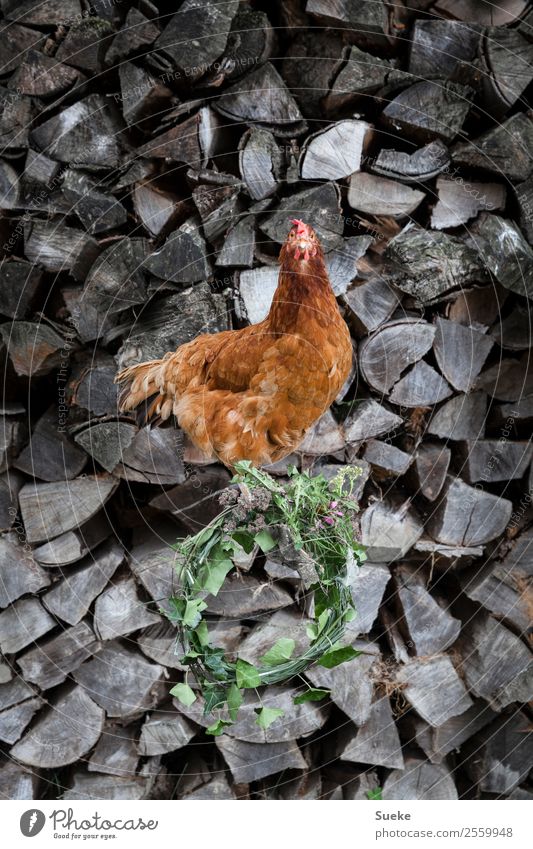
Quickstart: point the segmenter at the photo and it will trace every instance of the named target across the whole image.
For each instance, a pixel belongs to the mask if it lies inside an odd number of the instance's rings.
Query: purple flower
[[[331,526],[335,524],[335,520],[334,518],[330,516],[326,516],[325,518],[324,516],[324,521],[327,525]]]

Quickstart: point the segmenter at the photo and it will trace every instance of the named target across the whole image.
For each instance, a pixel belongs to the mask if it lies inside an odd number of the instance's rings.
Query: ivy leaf
[[[277,543],[269,532],[265,528],[256,534],[254,538],[255,543],[257,544],[263,553],[267,553],[276,547]]]
[[[372,800],[382,801],[382,787],[376,787],[378,788],[368,790],[366,791],[367,799]]]
[[[313,622],[306,625],[306,633],[310,640],[315,640],[318,635],[318,627],[316,623]]]
[[[278,665],[290,660],[295,648],[295,641],[290,638],[280,638],[265,655],[260,658],[263,664],[270,667]]]
[[[188,706],[192,705],[196,700],[196,695],[190,686],[184,683],[179,683],[170,690],[170,695],[175,696],[181,704]]]
[[[296,705],[311,701],[320,701],[327,696],[329,696],[331,691],[326,689],[310,688],[309,690],[293,699],[293,703]]]
[[[261,682],[259,672],[255,666],[239,658],[236,663],[236,680],[238,688],[254,688],[260,686]]]
[[[273,708],[263,707],[261,708],[256,708],[255,711],[257,717],[255,721],[257,725],[266,730],[278,717],[284,716],[284,710],[279,708]]]
[[[205,646],[203,654],[203,661],[206,667],[212,672],[214,676],[221,680],[226,680],[227,676],[227,666],[225,662],[224,649],[220,648]]]
[[[218,684],[210,683],[203,686],[203,693],[205,702],[204,707],[204,715],[207,715],[213,712],[216,708],[221,708],[224,704],[226,700],[226,690]]]
[[[205,734],[213,736],[219,736],[223,734],[225,727],[230,726],[233,724],[231,721],[227,721],[222,719],[219,719],[214,723],[207,728]]]
[[[235,722],[237,718],[238,711],[242,703],[242,696],[241,692],[235,683],[232,683],[228,691],[227,696],[228,712],[232,721]]]
[[[251,533],[243,531],[237,531],[232,534],[232,538],[238,545],[242,547],[246,554],[250,554],[254,547],[254,539]]]
[[[355,608],[351,607],[350,607],[345,611],[344,616],[344,622],[347,623],[352,622],[356,617],[356,612]]]
[[[331,649],[321,656],[317,662],[324,667],[330,669],[342,663],[350,660],[360,655],[362,653],[354,649],[350,646],[340,647]]]
[[[229,571],[233,568],[233,562],[228,559],[217,561],[213,561],[210,559],[206,565],[206,574],[205,578],[202,582],[201,588],[215,597],[221,588]]]
[[[207,646],[209,643],[209,632],[208,627],[206,622],[202,620],[199,624],[194,633],[195,633],[198,639],[200,646],[203,647]]]
[[[201,613],[208,605],[201,599],[189,599],[186,603],[182,621],[184,625],[195,629],[199,624],[201,620]]]

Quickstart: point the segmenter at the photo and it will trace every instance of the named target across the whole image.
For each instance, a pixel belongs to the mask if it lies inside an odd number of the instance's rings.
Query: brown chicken
[[[131,411],[146,403],[146,420],[164,421],[174,414],[179,424],[198,448],[231,468],[236,461],[246,459],[259,466],[280,460],[298,446],[311,426],[331,405],[350,372],[352,349],[348,328],[341,315],[326,271],[322,249],[313,228],[295,220],[280,254],[281,266],[278,285],[267,319],[243,329],[202,335],[160,359],[132,366],[118,373],[116,381],[124,385],[120,398],[121,411]]]

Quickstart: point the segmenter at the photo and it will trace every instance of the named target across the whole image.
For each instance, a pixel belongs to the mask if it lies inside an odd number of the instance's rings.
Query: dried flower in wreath
[[[200,693],[204,700],[204,712],[215,718],[206,733],[217,736],[235,721],[246,689],[256,689],[259,701],[256,722],[264,728],[283,715],[282,709],[262,706],[259,688],[288,681],[318,662],[329,669],[359,655],[353,648],[340,642],[347,624],[355,615],[349,585],[352,571],[366,558],[360,540],[357,500],[352,492],[361,469],[344,466],[330,482],[321,475],[314,477],[290,467],[287,482],[282,484],[245,460],[236,465],[235,487],[226,489],[219,497],[223,510],[205,529],[176,543],[179,590],[169,601],[169,609],[164,612],[177,627],[182,663],[188,667],[186,680],[172,688],[171,692],[183,705],[190,706]],[[226,657],[224,649],[211,645],[208,624],[203,617],[207,595],[217,595],[234,565],[233,558],[240,552],[250,553],[256,545],[265,553],[277,552],[279,559],[299,573],[304,588],[313,594],[314,618],[307,626],[309,645],[302,654],[294,657],[295,641],[287,636],[279,638],[256,666],[238,657]],[[297,697],[294,702],[319,701],[329,692],[307,686],[307,690]],[[189,672],[194,676],[189,684]]]

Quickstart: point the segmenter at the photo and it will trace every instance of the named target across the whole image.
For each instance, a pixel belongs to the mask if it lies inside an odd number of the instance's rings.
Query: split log
[[[229,482],[229,474],[219,466],[215,468],[196,468],[194,474],[183,483],[157,496],[150,501],[150,506],[161,511],[169,512],[194,533],[207,522],[219,514],[222,509],[218,500],[220,494]]]
[[[530,723],[525,713],[518,711],[512,715],[500,717],[474,737],[467,747],[466,769],[481,791],[487,793],[508,795],[528,776],[533,755],[533,736]]]
[[[192,197],[200,216],[202,223],[202,230],[207,241],[213,243],[228,229],[232,227],[238,220],[239,214],[238,202],[241,185],[217,186],[199,184],[192,192]]]
[[[154,137],[148,142],[137,150],[134,164],[138,156],[142,157],[169,160],[173,162],[184,163],[196,169],[206,166],[210,157],[215,155],[219,129],[224,123],[210,107],[204,106],[197,113],[163,133]]]
[[[95,515],[111,495],[118,484],[117,480],[108,475],[102,475],[98,477],[83,477],[63,483],[26,484],[20,491],[19,502],[28,542],[43,542],[81,525]]]
[[[135,54],[139,51],[146,52],[146,48],[153,44],[161,33],[155,22],[146,17],[143,13],[135,8],[129,8],[124,23],[114,37],[111,45],[105,54],[105,65],[110,66],[117,65],[123,60]]]
[[[463,86],[456,83],[429,80],[416,83],[403,91],[392,100],[384,109],[382,115],[388,126],[417,140],[428,142],[438,138],[451,142],[460,131],[471,107],[473,91],[467,86]]]
[[[15,459],[26,441],[26,429],[24,423],[18,420],[18,416],[8,415],[0,417],[1,424],[0,449],[0,472],[4,473],[12,466]]]
[[[475,387],[483,390],[493,397],[501,401],[511,401],[520,402],[533,393],[533,374],[528,364],[529,352],[526,352],[520,360],[512,359],[502,359],[494,365],[486,369],[479,377]]]
[[[0,740],[11,745],[18,741],[38,710],[45,704],[44,700],[40,697],[36,697],[25,700],[21,703],[1,712],[0,715]]]
[[[533,299],[533,248],[529,245],[516,225],[511,221],[489,213],[482,213],[471,228],[471,237],[477,249],[482,255],[487,266],[502,286],[520,295]]]
[[[457,238],[441,232],[429,232],[416,225],[408,226],[389,243],[385,255],[390,258],[397,268],[397,275],[392,282],[402,290],[413,296],[417,305],[427,305],[436,300],[449,291],[471,285],[473,281],[484,282],[487,277],[483,264],[476,250]]]
[[[11,471],[0,474],[0,532],[9,531],[14,524],[16,519],[18,504],[18,494],[24,482],[23,476],[14,471]]]
[[[522,231],[526,236],[530,244],[533,243],[533,217],[531,213],[533,210],[533,178],[529,179],[515,187],[516,198],[520,209],[520,223]]]
[[[62,64],[61,47],[55,59],[33,49],[28,50],[23,60],[9,80],[8,87],[22,94],[45,98],[58,96],[72,88],[78,83],[84,80],[83,75],[67,64]]]
[[[284,25],[290,27],[295,36],[285,48],[281,69],[282,75],[305,117],[322,118],[324,112],[323,103],[324,94],[328,89],[330,79],[336,71],[343,54],[344,44],[341,33],[334,29],[321,30],[319,38],[315,30],[306,30],[305,23],[309,21],[303,11],[293,6],[284,5],[280,10]],[[306,85],[302,86],[302,79],[306,79]]]
[[[241,176],[251,197],[256,201],[270,196],[276,191],[281,175],[283,158],[279,147],[272,133],[262,129],[252,128],[244,134],[239,144],[239,167]]]
[[[451,162],[451,158],[447,147],[441,140],[437,139],[410,153],[391,149],[384,149],[380,151],[374,161],[370,163],[370,167],[373,172],[386,177],[390,177],[408,183],[414,182],[423,183],[435,177],[443,171],[447,170]]]
[[[37,696],[39,691],[23,680],[21,676],[17,676],[0,687],[0,710],[3,711],[26,700]]]
[[[482,87],[485,100],[494,112],[502,115],[519,100],[533,79],[533,45],[516,30],[507,30],[492,26],[486,30],[482,45],[482,65],[485,72],[482,77]]]
[[[337,423],[329,409],[311,428],[297,448],[298,453],[319,456],[330,455],[343,450],[345,445],[345,442],[341,427]]]
[[[293,639],[295,643],[294,656],[301,654],[308,648],[309,642],[305,629],[308,619],[289,610],[282,609],[277,611],[265,621],[254,626],[247,636],[243,639],[238,648],[239,656],[255,665],[259,664],[260,658],[282,637]],[[300,577],[296,574],[296,578]]]
[[[412,32],[409,57],[409,71],[421,78],[425,78],[433,76],[444,77],[450,77],[457,74],[463,66],[469,67],[476,57],[480,42],[480,26],[475,24],[467,26],[461,23],[436,19],[415,21]]]
[[[394,721],[388,697],[382,697],[373,703],[368,720],[356,732],[351,734],[346,745],[340,753],[341,760],[387,767],[393,769],[403,769],[404,765],[399,736]]]
[[[412,659],[396,672],[396,681],[403,686],[401,693],[418,714],[430,725],[434,727],[441,726],[452,717],[460,715],[470,708],[473,703],[455,669],[450,658],[446,655],[436,655],[429,658]]]
[[[325,255],[325,264],[334,293],[337,297],[346,294],[348,288],[358,274],[357,261],[364,255],[372,240],[371,236],[361,236],[344,239],[340,247],[332,250]]]
[[[403,71],[399,70],[397,62],[381,58],[365,52],[353,45],[346,47],[332,75],[328,93],[324,99],[324,105],[329,113],[349,107],[366,96],[376,93],[385,88],[389,89],[410,81],[410,76]]]
[[[95,745],[101,734],[104,722],[104,712],[84,691],[81,687],[71,687],[68,691],[60,696],[46,711],[41,714],[31,728],[11,750],[11,755],[24,764],[37,767],[50,768],[60,767],[75,762],[86,754]]]
[[[527,180],[533,170],[533,122],[525,113],[517,113],[505,121],[472,140],[457,143],[451,151],[454,162],[460,166],[468,166],[484,170],[494,174],[501,178],[502,174],[512,180],[520,181]]]
[[[77,67],[90,74],[99,74],[103,71],[105,54],[111,43],[114,33],[114,28],[111,23],[100,17],[81,17],[77,16],[60,44],[55,56],[68,64]]]
[[[116,581],[106,590],[99,595],[95,603],[94,620],[95,632],[101,640],[111,640],[117,637],[124,636],[138,630],[160,622],[162,618],[146,606],[139,597],[134,579],[127,577],[122,577]]]
[[[170,622],[162,621],[157,624],[151,626],[145,629],[139,636],[137,641],[140,649],[146,657],[160,665],[172,669],[177,669],[185,671],[186,667],[179,662],[179,657],[183,657],[183,652],[181,648],[177,643],[177,634],[176,629]],[[238,628],[238,635],[239,637],[242,629]]]
[[[431,227],[437,230],[456,227],[464,224],[483,210],[500,210],[504,208],[506,203],[506,191],[503,185],[496,183],[482,183],[466,181],[461,177],[439,177],[436,184],[438,200],[432,211],[431,220]]]
[[[62,799],[66,801],[95,799],[133,801],[149,798],[149,779],[141,775],[130,775],[126,777],[94,774],[88,774],[79,768],[73,773],[71,786],[62,794]]]
[[[376,501],[363,511],[361,518],[362,543],[367,547],[367,556],[371,562],[391,562],[405,555],[422,534],[423,526],[417,513],[414,509],[410,509],[408,503],[397,505],[391,503]]]
[[[145,721],[142,727],[138,747],[138,751],[141,756],[154,756],[176,751],[186,746],[196,733],[196,728],[177,712],[160,710]]]
[[[375,439],[371,439],[366,446],[364,454],[364,459],[372,465],[375,473],[379,473],[379,477],[399,476],[406,473],[413,459],[411,455],[388,443]]]
[[[105,709],[108,717],[119,717],[128,721],[139,716],[145,711],[156,707],[163,697],[164,685],[162,680],[164,672],[163,667],[149,662],[140,654],[124,647],[117,641],[108,642],[97,655],[73,672],[74,678],[100,707]],[[113,674],[109,676],[109,670],[113,670]]]
[[[71,164],[114,168],[120,164],[121,153],[120,142],[123,125],[116,111],[112,109],[108,99],[98,94],[92,94],[62,110],[60,114],[50,118],[31,131],[31,139],[38,149],[44,151],[54,159]]]
[[[64,196],[71,206],[71,213],[76,214],[87,232],[93,235],[107,232],[119,228],[127,222],[127,212],[124,206],[116,199],[102,191],[98,184],[79,171],[70,168],[63,176],[62,191]]]
[[[430,443],[423,443],[417,450],[414,459],[413,469],[416,486],[424,497],[432,502],[436,500],[444,485],[452,454],[448,448]]]
[[[47,567],[54,566],[65,566],[80,560],[90,551],[102,542],[112,533],[112,529],[106,516],[101,511],[81,527],[66,532],[33,550],[33,556],[40,564]]]
[[[16,653],[45,634],[56,626],[56,620],[46,612],[38,598],[33,597],[19,600],[0,613],[0,649],[5,654]]]
[[[364,279],[352,286],[343,297],[343,301],[348,308],[350,317],[354,320],[355,329],[362,334],[369,334],[389,319],[399,303],[399,295],[389,282],[377,276],[368,280]]]
[[[484,698],[495,711],[499,711],[514,702],[528,702],[533,694],[533,659],[530,651],[518,637],[486,613],[480,613],[464,629],[461,637],[460,646],[464,676],[470,692],[479,697]]]
[[[452,391],[447,382],[429,365],[421,359],[395,386],[389,397],[390,402],[405,407],[411,407],[418,408],[436,404],[449,397]]]
[[[278,283],[279,269],[266,266],[240,272],[238,285],[239,307],[240,317],[247,319],[250,324],[255,324],[264,320],[268,315]]]
[[[369,398],[362,401],[356,406],[355,411],[348,416],[344,423],[344,435],[347,443],[358,443],[388,433],[399,428],[403,423],[403,419],[385,408],[373,399]]]
[[[136,183],[133,194],[133,202],[136,215],[147,231],[154,236],[166,235],[176,223],[181,223],[187,208],[185,202],[179,199],[177,195],[163,190],[147,181]]]
[[[81,664],[99,650],[100,646],[91,627],[87,623],[82,621],[73,627],[66,629],[58,636],[39,644],[17,658],[17,664],[21,670],[25,680],[35,683],[42,689],[49,689],[64,681],[68,675],[78,668]]]
[[[438,601],[428,592],[425,580],[419,569],[405,565],[395,569],[396,601],[410,645],[417,656],[432,655],[446,650],[457,640],[461,630],[461,622],[449,613],[442,599]]]
[[[274,611],[292,604],[292,596],[283,588],[274,584],[263,584],[256,578],[250,575],[245,574],[236,576],[231,575],[226,579],[221,592],[218,596],[206,596],[207,612],[232,620],[241,619],[253,619],[268,611]]]
[[[269,130],[276,136],[285,136],[292,137],[299,134],[307,128],[296,102],[278,72],[271,63],[267,62],[250,73],[242,80],[227,89],[215,102],[215,109],[227,118]]]
[[[483,392],[474,392],[468,395],[458,395],[446,402],[434,413],[428,426],[428,433],[445,439],[458,440],[476,439],[484,436],[485,428],[485,420],[487,408],[487,395]]]
[[[173,428],[142,429],[136,433],[129,445],[121,449],[121,461],[114,470],[114,474],[129,481],[136,481],[163,485],[181,483],[185,481],[185,472],[182,458],[183,448],[183,438],[181,432]]]
[[[50,580],[45,571],[35,562],[30,551],[19,543],[14,533],[9,533],[0,537],[0,608],[6,607],[26,593],[36,593],[50,584]]]
[[[169,546],[176,541],[177,532],[174,525],[172,532],[168,533],[168,528],[162,529],[156,526],[153,532],[144,540],[133,545],[130,551],[129,565],[133,573],[147,591],[153,600],[163,607],[166,600],[174,594],[177,585],[176,578],[176,552]]]
[[[347,177],[360,170],[362,159],[370,142],[372,131],[370,125],[364,121],[346,120],[334,124],[308,138],[302,149],[299,161],[300,174],[303,179],[316,180],[332,180]]]
[[[35,799],[39,798],[40,788],[40,777],[37,772],[30,770],[26,770],[14,761],[5,761],[0,766],[0,795],[1,799],[23,800]]]
[[[119,65],[120,95],[122,114],[127,125],[142,130],[147,130],[159,117],[160,113],[171,106],[175,100],[171,91],[168,87],[162,84],[161,80],[155,77],[146,69],[131,62],[124,62]]]
[[[20,64],[24,59],[29,50],[41,50],[46,40],[46,33],[40,33],[34,29],[22,26],[12,20],[2,26],[1,33],[0,61],[3,75],[16,71]]]
[[[85,452],[80,449],[69,439],[58,421],[58,414],[55,407],[50,407],[38,421],[32,433],[29,443],[18,456],[14,464],[17,469],[42,480],[50,482],[74,479],[82,470],[87,460]]]
[[[349,37],[351,33],[364,33],[365,37],[376,43],[386,42],[386,36],[389,31],[389,25],[387,17],[387,12],[383,3],[347,5],[342,2],[331,3],[326,0],[307,0],[306,7],[306,12],[315,17],[324,25],[345,29]]]
[[[193,219],[184,224],[170,235],[161,249],[148,257],[145,266],[151,273],[162,279],[185,283],[192,283],[209,277],[211,272],[205,242]]]
[[[415,718],[412,723],[414,732],[414,740],[427,756],[431,763],[441,763],[450,752],[459,750],[463,743],[471,738],[474,734],[493,720],[497,716],[483,700],[478,700],[467,710],[458,716],[452,717],[440,726],[434,727],[419,718]]]
[[[380,393],[388,393],[399,379],[402,372],[410,365],[421,359],[432,346],[435,334],[435,327],[426,322],[411,318],[397,321],[392,320],[381,327],[361,344],[359,352],[359,363],[361,372],[366,382]]]
[[[77,567],[73,568],[61,581],[48,590],[42,598],[43,604],[54,616],[71,625],[77,625],[87,613],[94,599],[100,594],[111,578],[123,559],[123,551],[115,541],[111,540],[101,546],[88,558]]]
[[[226,0],[222,4],[209,0],[200,5],[194,0],[185,0],[179,10],[171,17],[160,36],[155,43],[155,48],[169,57],[180,73],[185,74],[193,81],[200,79],[225,50],[233,18],[237,12],[238,0]]]
[[[326,253],[333,249],[340,248],[343,242],[342,237],[344,223],[340,211],[340,191],[336,183],[327,182],[282,199],[279,204],[276,211],[268,214],[267,218],[259,224],[260,229],[277,243],[283,244],[287,235],[287,220],[293,218],[299,218],[313,221],[313,227],[317,234]]]
[[[370,631],[377,618],[379,609],[383,599],[390,576],[389,568],[381,564],[367,561],[356,568],[351,576],[349,585],[355,610],[355,617],[347,626],[348,633],[355,636],[366,634]]]
[[[500,315],[509,293],[497,284],[487,287],[478,287],[461,292],[446,308],[446,317],[463,325],[476,327],[483,330],[493,324]]]
[[[355,725],[362,726],[368,721],[372,711],[374,684],[371,674],[371,668],[380,658],[379,649],[371,643],[360,641],[354,643],[354,648],[363,652],[352,665],[342,664],[331,669],[326,669],[317,665],[311,668],[306,672],[306,676],[316,688],[331,689],[331,699]]]
[[[229,737],[225,735],[216,739],[217,748],[224,758],[236,783],[246,783],[258,780],[291,769],[306,769],[307,764],[296,742],[292,741],[264,744],[247,742]]]
[[[467,328],[457,323],[438,317],[436,323],[436,332],[433,347],[440,370],[453,387],[459,391],[468,392],[472,389],[476,379],[493,345],[492,338],[474,328]]]
[[[18,155],[27,149],[29,145],[30,128],[34,115],[34,109],[31,99],[22,95],[13,96],[13,93],[6,89],[0,87],[0,139],[4,155]]]
[[[425,193],[381,176],[361,172],[352,174],[349,181],[348,202],[352,208],[368,214],[389,216],[395,219],[410,217],[424,199]]]
[[[443,764],[431,764],[425,761],[409,757],[405,762],[404,770],[395,770],[390,773],[383,785],[382,795],[384,800],[457,800],[458,796],[452,775],[448,767]]]
[[[93,772],[130,777],[136,774],[139,760],[136,744],[136,730],[133,726],[122,727],[118,725],[105,724],[102,734],[87,764],[87,769]]]
[[[1,303],[0,310],[2,314],[13,319],[22,319],[26,317],[32,308],[42,280],[42,272],[32,264],[22,260],[12,261],[4,260],[0,266],[0,297]]]
[[[462,455],[464,462],[462,466],[467,480],[473,483],[480,481],[488,483],[518,479],[522,478],[531,461],[533,454],[533,443],[520,441],[510,442],[505,438],[498,440],[466,441],[462,447]]]
[[[100,422],[75,433],[74,440],[108,472],[112,472],[118,464],[131,444],[138,431],[135,425],[119,421],[109,421],[107,422]]]
[[[530,585],[532,570],[528,573],[520,568],[513,570],[508,568],[505,560],[501,565],[492,563],[473,575],[466,573],[461,576],[461,586],[466,595],[471,599],[480,603],[495,616],[503,619],[520,634],[526,633],[530,625],[530,616],[531,606],[533,602]]]
[[[427,529],[434,539],[445,544],[473,546],[483,544],[499,536],[504,530],[510,518],[513,508],[511,501],[470,486],[458,479],[448,476],[443,494],[427,525]]]
[[[502,319],[491,329],[490,334],[500,346],[502,348],[508,350],[523,350],[529,348],[531,344],[531,328],[530,324],[531,318],[529,309],[525,306],[518,304],[508,316]]]
[[[246,216],[239,221],[236,225],[231,228],[225,239],[224,244],[217,256],[216,265],[223,267],[230,266],[240,268],[252,268],[254,260],[255,237],[254,222],[252,216]]]
[[[18,321],[9,325],[5,324],[0,325],[0,334],[8,350],[11,361],[17,375],[22,376],[38,377],[44,375],[61,366],[64,361],[62,352],[65,345],[65,339],[44,323],[35,323]]]
[[[87,410],[95,416],[102,416],[116,413],[118,406],[118,388],[114,381],[117,368],[114,359],[107,354],[103,356],[98,354],[89,360],[76,381],[72,401],[77,406]]]
[[[491,8],[480,4],[474,0],[438,0],[435,4],[435,10],[439,14],[466,22],[486,26],[503,27],[511,24],[521,17],[527,5],[523,0],[513,0],[504,7]]]
[[[34,220],[27,223],[24,228],[25,248],[25,254],[27,259],[44,267],[47,271],[58,272],[63,272],[67,271],[78,280],[82,281],[100,253],[99,245],[92,237],[74,228],[64,226],[60,224]]]

